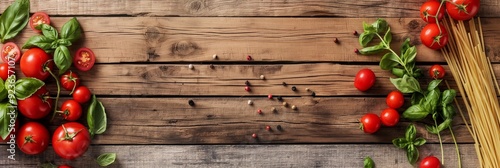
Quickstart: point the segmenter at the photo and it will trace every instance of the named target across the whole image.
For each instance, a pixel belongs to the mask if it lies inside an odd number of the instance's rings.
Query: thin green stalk
[[[403,66],[403,67],[408,73],[412,74],[413,72],[409,70],[408,69],[401,59],[399,55],[393,50],[391,49],[389,44],[386,43],[382,36],[381,36],[377,33],[375,33],[379,39],[380,39],[382,43],[385,47],[385,48],[391,52],[395,55],[396,55],[401,66]]]
[[[51,68],[46,68],[46,69],[51,75],[55,80],[57,85],[57,89],[58,89],[56,98],[55,103],[55,105],[53,115],[50,121],[54,121],[53,120],[57,112],[58,101],[60,94],[60,86],[58,78],[50,69]]]
[[[440,145],[441,151],[441,158],[442,156],[441,161],[441,162],[444,166],[444,153],[442,141],[439,130],[437,133]],[[436,119],[433,119],[435,124],[436,130],[438,126]]]
[[[455,146],[455,147],[457,153],[458,165],[459,168],[463,167],[461,165],[461,159],[459,150],[457,142],[452,129],[451,127],[448,127],[452,136]]]

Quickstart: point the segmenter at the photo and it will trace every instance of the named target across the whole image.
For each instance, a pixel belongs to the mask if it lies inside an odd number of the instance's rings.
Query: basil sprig
[[[29,0],[17,0],[12,4],[4,11],[0,17],[0,40],[3,44],[6,40],[14,38],[18,33],[24,29],[28,23],[29,20],[30,2]]]
[[[406,150],[407,156],[408,161],[412,164],[416,163],[419,157],[419,153],[417,147],[420,146],[424,145],[427,141],[425,139],[420,137],[418,139],[416,136],[416,127],[412,124],[410,124],[407,128],[405,132],[405,137],[397,138],[392,140],[393,144],[398,148]]]

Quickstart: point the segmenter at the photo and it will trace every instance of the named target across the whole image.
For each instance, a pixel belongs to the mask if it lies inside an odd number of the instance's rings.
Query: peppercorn
[[[214,54],[213,57],[214,61],[216,59],[218,59],[218,58],[217,54]]]
[[[268,131],[271,131],[271,128],[268,124],[265,129]]]
[[[252,138],[257,139],[255,138],[259,138],[258,137],[256,133],[253,133],[252,136]]]
[[[251,88],[248,86],[246,86],[245,89],[248,93],[249,92],[251,91]]]
[[[195,104],[193,100],[189,100],[188,103],[190,106],[194,106]]]
[[[250,82],[247,80],[245,83],[246,86],[250,86]]]
[[[251,56],[249,55],[247,55],[247,60],[249,61],[253,60]]]
[[[292,86],[291,90],[294,91],[296,91],[298,89],[294,86]]]
[[[260,109],[258,110],[257,111],[258,114],[262,114],[262,110]]]
[[[315,97],[316,95],[315,91],[314,93],[313,91],[311,94],[312,97]]]
[[[288,106],[288,103],[287,102],[283,102],[283,106],[286,107]]]
[[[272,94],[269,94],[268,97],[268,99],[272,99],[273,98]]]
[[[358,49],[357,48],[353,51],[357,54],[359,54],[360,53]]]
[[[281,125],[277,125],[277,130],[282,131],[283,130]]]
[[[264,80],[265,78],[265,76],[264,75],[260,75],[260,79]]]
[[[272,107],[271,111],[273,112],[277,112],[277,109],[274,107]]]
[[[296,110],[298,108],[294,105],[293,104],[291,108],[294,110]]]
[[[283,87],[284,86],[287,86],[287,83],[286,82],[282,82]]]
[[[253,105],[253,101],[252,100],[248,100],[248,105]]]
[[[353,35],[358,35],[358,33],[355,29],[353,32]]]
[[[280,96],[278,96],[277,99],[279,101],[283,101],[283,98]]]
[[[338,38],[335,38],[334,41],[334,43],[338,44],[339,42]]]
[[[213,64],[209,64],[211,65],[209,66],[212,70],[213,69],[215,68]]]

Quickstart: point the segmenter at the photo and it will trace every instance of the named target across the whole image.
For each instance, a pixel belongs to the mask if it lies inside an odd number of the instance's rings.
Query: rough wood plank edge
[[[0,160],[0,167],[34,167],[45,161],[52,161],[57,164],[68,164],[74,167],[98,167],[94,159],[102,153],[113,152],[117,153],[117,160],[109,168],[120,167],[126,168],[129,167],[167,167],[171,168],[178,167],[190,167],[199,168],[212,167],[216,168],[227,167],[316,167],[320,168],[339,167],[363,167],[363,158],[369,156],[373,159],[377,167],[390,168],[409,168],[414,167],[408,163],[405,152],[389,144],[374,144],[370,145],[352,144],[345,145],[191,145],[175,146],[143,145],[131,145],[119,146],[109,145],[91,146],[89,149],[82,157],[72,161],[63,160],[56,156],[51,147],[44,154],[37,156],[28,156],[22,153],[18,149],[15,161],[10,160],[3,154],[7,154],[6,145],[0,145],[0,150],[2,154]],[[477,167],[478,163],[473,144],[460,144],[459,147],[461,154],[462,166],[465,168]],[[444,144],[444,151],[446,152],[444,161],[446,167],[458,167],[457,158],[453,144]],[[419,148],[421,159],[429,155],[434,155],[440,158],[439,144],[428,144]]]
[[[363,21],[373,22],[376,18],[254,18],[250,17],[236,18],[206,17],[88,17],[78,17],[85,33],[82,42],[71,47],[73,52],[80,47],[84,46],[92,49],[96,55],[98,63],[147,62],[201,62],[205,63],[230,62],[248,62],[246,56],[251,55],[254,63],[265,62],[343,62],[351,64],[355,62],[379,62],[382,54],[373,56],[363,56],[355,54],[353,49],[361,47],[358,41],[358,37],[351,34],[355,30],[361,33]],[[388,18],[393,34],[393,47],[398,52],[401,42],[410,37],[413,44],[417,45],[418,51],[417,62],[445,62],[441,54],[420,44],[420,32],[422,27],[427,24],[419,18]],[[498,62],[500,58],[500,31],[500,18],[484,18],[483,25],[487,55],[491,57],[493,62]],[[36,33],[27,28],[15,42],[20,46]],[[59,29],[69,18],[52,17],[52,24]],[[212,59],[214,54],[219,55],[217,60]],[[334,42],[335,38],[339,38],[339,45]]]

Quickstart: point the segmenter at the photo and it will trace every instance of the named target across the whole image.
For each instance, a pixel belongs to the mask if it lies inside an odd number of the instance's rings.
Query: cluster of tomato
[[[432,49],[437,50],[442,48],[447,45],[448,39],[448,33],[446,29],[443,25],[439,23],[443,18],[446,10],[447,14],[452,18],[456,20],[468,20],[475,16],[479,12],[480,0],[442,0],[441,2],[437,0],[429,0],[422,5],[420,9],[420,15],[423,20],[428,23],[421,31],[420,38],[423,44],[428,47]]]
[[[41,87],[32,95],[24,99],[16,101],[18,110],[28,121],[19,128],[19,116],[16,122],[15,137],[16,143],[19,149],[26,154],[33,155],[39,154],[43,152],[47,149],[49,142],[52,142],[53,149],[61,158],[68,159],[74,159],[84,154],[90,144],[91,138],[89,132],[85,126],[75,121],[79,120],[82,115],[82,106],[91,99],[91,92],[87,87],[80,84],[80,79],[77,73],[70,70],[59,77],[60,85],[66,90],[71,91],[72,99],[64,101],[58,111],[53,108],[57,108],[45,85]],[[9,67],[9,61],[14,62],[19,62],[21,71],[26,77],[38,79],[42,81],[46,80],[51,74],[54,69],[54,63],[51,56],[43,50],[39,48],[30,48],[21,55],[21,51],[15,43],[10,42],[3,45],[1,53],[1,58],[4,62],[0,64],[0,76],[5,82],[13,72]],[[93,67],[95,60],[95,56],[91,50],[87,48],[80,48],[74,56],[73,65],[80,71],[88,71]],[[50,118],[50,114],[54,109],[54,113],[51,120],[56,116],[61,116],[67,122],[58,127],[54,132],[52,136],[52,141],[49,141],[50,134],[46,127],[38,121],[43,119]],[[29,23],[30,27],[36,32],[40,33],[40,31],[34,28],[39,24],[50,24],[50,19],[48,15],[42,12],[37,12],[31,16]],[[10,137],[2,142],[8,142]]]

